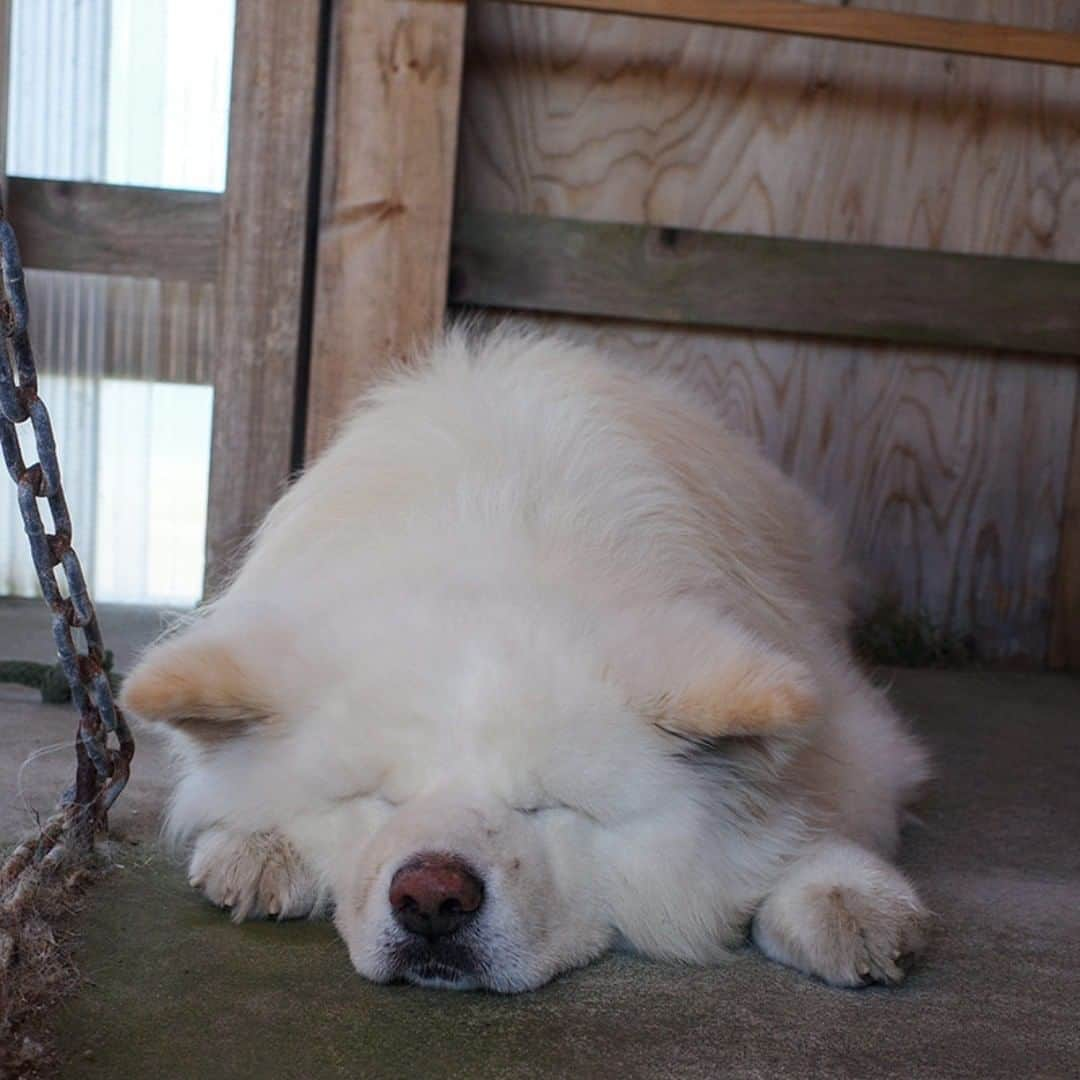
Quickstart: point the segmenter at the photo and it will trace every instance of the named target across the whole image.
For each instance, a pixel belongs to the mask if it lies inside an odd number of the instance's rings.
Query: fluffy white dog
[[[620,944],[654,957],[709,964],[750,934],[766,955],[841,986],[898,982],[923,940],[926,913],[912,886],[891,863],[905,804],[927,776],[927,757],[856,667],[846,643],[847,580],[821,512],[770,464],[667,381],[630,374],[587,348],[506,328],[485,336],[454,331],[427,358],[370,393],[332,447],[273,508],[231,586],[196,618],[151,649],[126,683],[125,706],[174,732],[181,763],[169,820],[173,834],[192,841],[191,882],[236,918],[304,916],[330,907],[357,969],[372,980],[523,992]]]

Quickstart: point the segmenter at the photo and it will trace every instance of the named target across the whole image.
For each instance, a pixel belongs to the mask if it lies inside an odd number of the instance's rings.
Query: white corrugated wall
[[[28,271],[33,334],[45,399],[52,412],[80,555],[98,599],[175,604],[195,602],[201,586],[211,401],[209,375],[214,349],[214,291],[211,286]],[[13,0],[7,172],[12,175],[216,190],[224,189],[233,13],[233,0]],[[37,590],[12,496],[0,499],[0,595],[33,595]],[[179,372],[203,385],[180,385]]]

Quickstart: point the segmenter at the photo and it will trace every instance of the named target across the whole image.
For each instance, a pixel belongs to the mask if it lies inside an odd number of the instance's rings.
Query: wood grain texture
[[[1080,255],[1080,74],[1074,70],[498,4],[471,6],[462,117],[459,198],[464,208],[949,251],[1077,261]],[[769,454],[822,495],[841,523],[850,551],[866,570],[868,592],[896,591],[910,610],[923,605],[957,631],[975,630],[988,654],[1045,658],[1077,376],[1075,366],[1013,355],[836,343],[753,334],[575,322],[575,333],[595,335],[637,363],[677,372],[760,441]],[[1077,31],[1080,10],[1048,0],[882,0],[867,7]]]
[[[319,56],[320,5],[318,0],[238,0],[231,102],[227,190],[225,197],[220,302],[221,306],[220,357],[215,370],[215,394],[207,537],[207,584],[211,591],[223,578],[249,535],[283,488],[289,476],[304,285],[308,195]]]
[[[463,210],[454,225],[450,300],[461,304],[675,323],[686,326],[713,326],[910,343],[1020,350],[1080,357],[1080,263],[979,256],[723,233]]]
[[[1080,66],[1080,35],[1021,27],[845,7],[833,8],[791,0],[517,0],[521,3],[567,8],[582,11],[708,24],[880,45],[889,45],[981,56]]]
[[[376,0],[343,0],[335,5],[331,39],[330,84],[318,242],[318,266],[307,419],[307,454],[313,456],[326,444],[350,403],[385,365],[430,338],[441,326],[445,308],[465,15],[464,4]]]
[[[9,216],[18,229],[24,265],[39,269],[201,282],[217,282],[221,244],[221,197],[217,194],[117,185],[11,177],[9,183]]]
[[[785,37],[482,3],[470,7],[468,61],[462,111],[460,202],[469,208],[824,240],[1071,260],[1080,254],[1080,121],[1080,72]],[[1047,26],[1080,24],[1080,9],[1070,14],[1052,0],[954,0],[951,7],[942,0],[921,6],[999,21],[1040,19]],[[916,8],[916,0],[895,0],[895,7]]]

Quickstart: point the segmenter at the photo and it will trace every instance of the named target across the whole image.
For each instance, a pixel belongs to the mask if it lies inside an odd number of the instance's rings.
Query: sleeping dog
[[[190,845],[190,882],[237,919],[332,914],[358,971],[372,980],[513,992],[531,989],[620,945],[656,958],[711,964],[749,936],[767,956],[839,986],[898,982],[923,942],[927,914],[909,880],[892,864],[904,808],[928,776],[927,755],[856,666],[847,643],[849,579],[821,511],[751,447],[668,381],[632,374],[589,348],[507,327],[485,334],[454,330],[425,357],[390,376],[362,400],[332,446],[271,510],[227,590],[146,653],[124,688],[126,708],[170,733],[179,762],[167,830]]]

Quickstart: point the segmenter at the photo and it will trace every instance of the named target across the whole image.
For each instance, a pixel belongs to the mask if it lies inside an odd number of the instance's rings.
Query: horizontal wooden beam
[[[18,232],[23,262],[29,268],[201,282],[217,282],[222,232],[222,199],[218,194],[119,185],[32,179],[13,176],[8,181],[8,213]]]
[[[829,7],[792,0],[512,0],[541,6],[567,8],[595,13],[630,15],[866,43],[1080,67],[1080,34],[848,7]]]
[[[1080,355],[1080,264],[956,254],[467,211],[456,219],[450,297],[453,303],[676,323],[1055,354]],[[10,180],[9,204],[27,267],[198,282],[216,281],[221,238],[221,198],[212,194],[17,178]]]
[[[450,299],[455,304],[706,326],[1037,353],[1080,355],[1080,264],[798,240],[517,215],[464,211],[457,216],[453,241]]]

